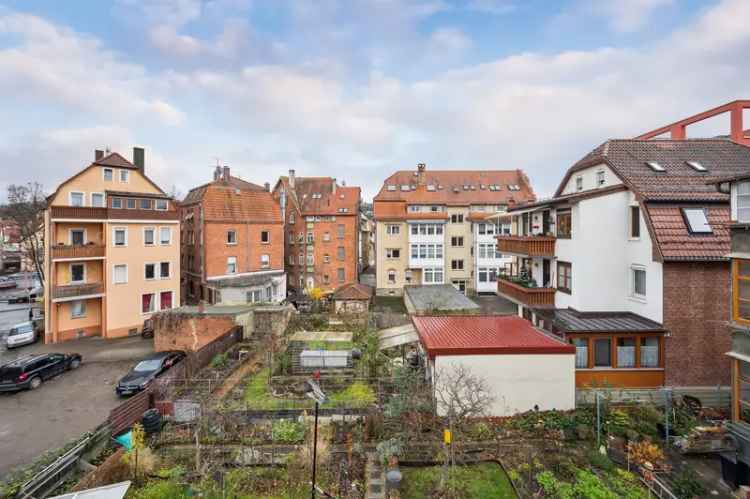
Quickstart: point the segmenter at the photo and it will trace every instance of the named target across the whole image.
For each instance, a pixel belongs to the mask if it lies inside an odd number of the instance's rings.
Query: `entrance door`
[[[454,280],[453,283],[454,287],[462,293],[465,294],[466,292],[466,281],[464,280]]]
[[[543,259],[543,287],[550,287],[551,281],[551,261],[548,259]]]

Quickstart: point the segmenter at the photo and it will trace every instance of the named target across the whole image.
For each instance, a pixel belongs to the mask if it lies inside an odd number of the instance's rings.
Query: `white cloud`
[[[516,6],[515,3],[509,0],[470,0],[467,5],[468,10],[474,11],[486,14],[501,15],[509,13],[515,10]]]
[[[614,1],[595,1],[592,8],[596,12],[607,18],[611,28],[618,32],[625,33],[633,32],[642,28],[651,18],[659,8],[672,5],[675,0],[618,0]]]

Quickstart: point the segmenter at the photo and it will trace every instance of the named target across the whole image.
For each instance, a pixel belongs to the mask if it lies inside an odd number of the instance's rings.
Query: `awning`
[[[408,344],[419,342],[419,337],[412,324],[399,326],[382,330],[378,332],[379,338],[379,349],[384,350],[397,347]]]

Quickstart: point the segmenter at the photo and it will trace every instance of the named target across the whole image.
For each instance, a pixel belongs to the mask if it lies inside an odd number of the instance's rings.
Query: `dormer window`
[[[712,228],[708,222],[705,209],[701,208],[682,208],[682,213],[689,231],[692,234],[705,234],[712,233]]]
[[[397,190],[397,187],[394,185],[388,185],[387,187],[387,191],[391,191],[392,192]]]
[[[695,171],[703,173],[708,171],[706,167],[703,166],[700,162],[694,161],[686,161],[687,165],[694,169]]]
[[[404,184],[402,185],[401,186],[401,191],[409,191],[410,189],[409,185],[405,184]]]
[[[665,172],[665,168],[659,163],[654,161],[649,161],[645,163],[652,171],[657,172]]]

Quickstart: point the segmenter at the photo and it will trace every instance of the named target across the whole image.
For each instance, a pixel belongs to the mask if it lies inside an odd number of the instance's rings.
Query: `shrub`
[[[225,367],[227,360],[227,356],[225,352],[221,354],[216,354],[211,360],[209,366],[214,369],[219,369]]]
[[[649,440],[644,440],[637,442],[629,442],[627,448],[630,460],[631,460],[638,465],[642,465],[647,462],[648,462],[655,466],[659,463],[663,462],[665,458],[663,451]]]
[[[606,454],[603,454],[595,450],[589,453],[589,461],[591,465],[602,470],[607,471],[611,471],[615,466],[614,464]]]
[[[707,492],[704,486],[700,482],[696,480],[690,472],[683,470],[674,477],[672,484],[672,490],[679,499],[692,499],[696,497],[701,497]]]
[[[142,488],[136,491],[133,495],[133,499],[180,499],[189,497],[183,486],[170,480],[168,481],[156,481],[150,482]]]
[[[292,420],[278,420],[273,422],[272,429],[272,437],[274,441],[286,443],[294,443],[304,440],[305,434],[305,428],[303,424]]]

